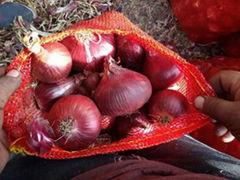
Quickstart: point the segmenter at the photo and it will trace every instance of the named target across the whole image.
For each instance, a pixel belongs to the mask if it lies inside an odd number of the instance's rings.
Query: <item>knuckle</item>
[[[204,112],[208,114],[212,114],[212,113],[217,111],[220,104],[220,102],[212,99],[210,98],[211,99],[207,99],[209,100],[205,102],[207,103],[205,103],[203,108]]]

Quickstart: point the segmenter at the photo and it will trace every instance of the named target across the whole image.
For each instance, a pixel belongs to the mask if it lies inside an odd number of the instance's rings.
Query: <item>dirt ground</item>
[[[26,24],[18,19],[16,21],[13,26],[6,29],[0,29],[0,65],[6,63],[10,63],[14,56],[16,56],[23,48],[21,41],[20,43],[21,34],[27,30],[37,30],[41,32],[43,36],[47,33],[53,33],[61,31],[75,22],[95,17],[106,11],[113,10],[121,12],[129,18],[136,25],[169,48],[178,53],[184,58],[188,60],[195,59],[206,59],[218,55],[222,55],[221,49],[215,44],[203,45],[194,43],[189,41],[185,33],[181,30],[175,17],[173,16],[170,5],[168,0],[92,0],[77,0],[73,1],[67,0],[17,0],[13,2],[22,3],[35,10],[38,16],[32,24]],[[69,6],[73,2],[78,3],[78,7],[66,13],[51,14],[53,9],[56,8],[56,9]],[[2,0],[0,4],[7,1],[14,1],[12,0]],[[52,9],[50,10],[50,5]]]

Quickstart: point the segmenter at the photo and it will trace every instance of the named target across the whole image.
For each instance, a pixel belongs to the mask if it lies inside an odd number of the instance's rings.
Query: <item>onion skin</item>
[[[150,51],[147,56],[147,58],[145,62],[143,70],[144,74],[148,77],[152,84],[153,88],[153,89],[158,90],[164,89],[168,87],[179,79],[181,75],[181,72],[178,66],[167,57],[155,52],[151,51]]]
[[[83,79],[84,79],[84,75],[82,74],[78,74],[67,78],[59,82],[51,84],[44,83],[40,83],[35,89],[34,94],[35,99],[40,110],[48,112],[54,103],[60,98],[64,96],[70,95],[79,91],[80,86]]]
[[[85,73],[87,77],[86,76],[86,80],[83,81],[83,85],[87,90],[91,92],[95,90],[96,90],[97,87],[100,81],[100,77],[98,72],[92,72],[94,73],[89,72],[87,73]]]
[[[45,153],[51,150],[52,147],[55,146],[55,141],[54,143],[55,136],[53,131],[48,121],[46,120],[34,119],[28,124],[27,129],[28,129],[27,142],[28,146],[36,151],[41,154]]]
[[[103,62],[105,57],[111,55],[109,56],[114,56],[115,52],[115,42],[114,35],[112,34],[103,34],[83,33],[84,32],[77,34],[74,36],[69,36],[62,40],[61,43],[65,45],[68,49],[73,59],[73,69],[77,72],[79,72],[83,70],[83,69],[91,71],[102,71],[103,69]]]
[[[144,113],[137,112],[130,115],[117,117],[116,118],[111,128],[110,129],[109,133],[115,141],[116,140],[117,140],[131,136],[139,135],[140,134],[144,134],[148,133],[153,130],[153,127],[146,115],[142,114]]]
[[[116,36],[117,48],[117,56],[116,54],[117,59],[120,58],[122,66],[125,67],[136,71],[140,71],[141,70],[144,63],[145,56],[145,52],[142,46],[136,42],[130,40],[125,37],[125,36],[118,35]]]
[[[95,100],[100,110],[103,115],[116,116],[124,115],[135,111],[143,106],[150,98],[152,93],[152,89],[151,84],[147,77],[141,74],[119,66],[109,60],[105,64],[105,71],[103,77],[100,82],[95,92]]]
[[[101,122],[101,129],[104,130],[109,129],[115,120],[115,117],[108,116],[104,115]]]
[[[99,134],[101,129],[100,124],[102,117],[98,109],[92,100],[85,96],[79,95],[69,95],[71,96],[66,96],[57,101],[50,110],[48,118],[57,138],[56,143],[62,148],[69,151],[74,151],[83,149],[88,147],[92,143],[94,142]]]
[[[164,90],[157,92],[151,99],[148,108],[149,115],[153,121],[162,124],[167,124],[171,122],[174,118],[177,118],[187,113],[189,108],[189,104],[187,100],[184,95],[177,91],[171,90]]]
[[[71,56],[67,48],[60,43],[56,42],[51,42],[53,43],[48,43],[43,45],[39,53],[33,55],[32,62],[32,76],[42,82],[49,83],[54,83],[59,81],[67,77],[69,74],[71,70],[72,66],[72,61]]]

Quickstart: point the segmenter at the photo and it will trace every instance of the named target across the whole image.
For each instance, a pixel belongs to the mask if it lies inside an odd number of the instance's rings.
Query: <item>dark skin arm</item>
[[[240,72],[236,71],[221,71],[210,79],[210,83],[213,88],[219,96],[225,95],[226,98],[223,99],[215,97],[207,97],[209,96],[201,97],[197,97],[195,100],[195,106],[204,113],[208,115],[213,119],[217,120],[218,124],[217,135],[223,136],[223,142],[231,142],[234,138],[234,137],[240,141]]]
[[[6,136],[4,130],[2,129],[3,121],[3,111],[4,107],[6,104],[8,99],[12,94],[19,86],[21,81],[21,76],[19,72],[15,70],[9,72],[5,75],[6,68],[4,67],[0,67],[0,172],[2,171],[8,161],[9,157],[8,145]]]

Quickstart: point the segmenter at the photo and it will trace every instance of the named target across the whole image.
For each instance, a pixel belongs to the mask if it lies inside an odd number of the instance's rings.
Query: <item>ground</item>
[[[15,1],[23,3],[36,11],[39,17],[30,25],[25,23],[19,17],[15,22],[13,26],[7,29],[0,29],[0,63],[10,63],[14,56],[23,48],[22,44],[19,40],[27,30],[39,30],[41,35],[49,35],[46,33],[53,33],[61,31],[77,21],[92,18],[106,11],[112,10],[116,10],[123,13],[125,15],[135,24],[143,30],[153,36],[157,40],[181,55],[188,60],[195,59],[206,59],[210,57],[223,54],[221,50],[216,44],[203,45],[194,43],[188,40],[187,36],[178,25],[177,21],[173,15],[168,0],[133,0],[129,1],[125,0],[76,0],[73,2],[69,0],[17,0]],[[55,10],[66,10],[66,12],[59,13]],[[72,8],[69,12],[65,9]],[[1,2],[5,2],[6,0]]]

